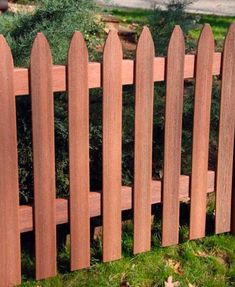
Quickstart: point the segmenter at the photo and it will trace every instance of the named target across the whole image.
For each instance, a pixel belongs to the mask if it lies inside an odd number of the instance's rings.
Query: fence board
[[[10,49],[3,36],[0,35],[0,286],[2,287],[20,284],[21,280],[20,247],[20,237],[18,211],[19,207],[18,173],[17,142],[16,117],[16,113],[14,96],[13,75],[13,61]]]
[[[185,50],[184,37],[180,27],[176,26],[172,34],[168,48],[167,59],[166,88],[165,128],[164,153],[164,165],[163,188],[163,217],[162,240],[162,245],[165,246],[176,244],[178,243],[179,231],[179,180],[181,165],[181,144],[182,122],[183,98],[184,70],[184,56]]]
[[[30,71],[31,83],[33,140],[34,186],[35,237],[36,245],[36,279],[42,279],[56,275],[56,232],[55,209],[55,163],[54,140],[54,106],[52,87],[52,59],[49,45],[43,34],[39,33],[34,41],[31,54]]]
[[[134,254],[150,250],[151,246],[151,195],[152,173],[152,145],[153,115],[154,83],[153,79],[154,49],[154,44],[150,32],[146,26],[142,32],[138,42],[136,54],[135,80],[136,84],[135,109],[135,153],[134,176]]]
[[[220,113],[219,132],[218,154],[216,184],[216,233],[229,232],[231,227],[231,206],[232,184],[233,151],[234,141],[234,132],[235,110],[235,99],[234,95],[235,85],[235,23],[230,26],[225,42],[223,56],[222,76],[221,91]]]
[[[231,234],[234,235],[235,235],[235,146],[234,144],[234,149],[233,153],[234,151],[233,158],[233,174],[232,191],[232,200],[231,217]]]
[[[15,68],[14,73],[15,92],[14,93],[16,96],[29,94],[29,88],[28,69],[24,68]],[[56,92],[62,91],[66,91],[66,67],[61,65],[53,65],[53,91]],[[88,77],[89,88],[96,88],[101,87],[101,64],[96,62],[90,62],[88,70],[89,70]],[[125,85],[134,84],[134,62],[131,60],[123,60],[122,65],[122,84]],[[155,57],[154,62],[154,82],[160,82],[165,80],[165,57]],[[194,77],[195,65],[195,55],[185,55],[184,79],[190,79]],[[220,75],[221,67],[221,53],[215,51],[213,58],[213,75]]]
[[[32,206],[22,205],[19,210],[20,216],[20,232],[22,233],[34,230],[33,224],[32,211]],[[69,215],[68,206],[68,202],[66,199],[62,199],[58,198],[56,201],[56,225],[68,223],[68,213]],[[101,215],[101,192],[90,192],[89,196],[90,208],[90,217],[96,217]],[[121,193],[121,207],[122,211],[131,210],[133,206],[132,201],[132,187],[122,186]],[[179,200],[182,201],[188,200],[190,196],[189,191],[190,180],[189,176],[181,175],[180,177],[180,181]],[[162,197],[161,193],[162,187],[161,181],[153,181],[151,194],[152,194],[151,200],[151,204],[162,203]],[[215,171],[208,171],[207,174],[208,178],[207,183],[207,193],[211,193],[214,192],[215,175]]]
[[[122,125],[122,49],[120,41],[116,32],[111,30],[105,44],[103,59],[103,261],[109,261],[119,259],[121,256],[121,176]]]
[[[207,183],[208,158],[209,148],[210,117],[211,98],[212,90],[212,71],[213,65],[214,43],[213,34],[210,25],[206,24],[203,29],[199,41],[197,51],[195,94],[194,109],[193,143],[192,158],[192,167],[191,190],[191,201],[190,224],[190,239],[200,238],[205,236],[206,216],[206,205]]]
[[[89,203],[89,195],[90,189],[89,184],[89,104],[88,81],[88,52],[85,42],[81,33],[77,32],[74,35],[70,46],[68,58],[68,95],[69,107],[69,143],[70,187],[70,223],[71,245],[71,269],[74,270],[84,268],[90,266],[90,226]]]

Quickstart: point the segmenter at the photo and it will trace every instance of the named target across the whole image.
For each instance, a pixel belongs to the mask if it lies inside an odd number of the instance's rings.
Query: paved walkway
[[[212,14],[228,16],[235,16],[235,0],[197,0],[193,2],[195,3],[189,5],[187,11],[190,12],[195,13]],[[111,0],[107,0],[109,1],[102,0],[98,0],[98,2],[103,3],[108,3],[108,5],[113,6],[136,8],[151,9],[155,7],[165,8],[164,3],[166,3],[166,0]]]

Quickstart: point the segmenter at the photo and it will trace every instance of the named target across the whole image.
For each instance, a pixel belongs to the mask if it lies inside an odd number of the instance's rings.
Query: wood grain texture
[[[151,246],[151,195],[152,173],[152,152],[153,116],[154,84],[153,78],[154,58],[154,44],[149,29],[145,27],[140,36],[137,46],[136,56],[135,79],[136,90],[135,95],[135,140],[134,173],[134,254],[150,250]]]
[[[109,261],[119,259],[121,256],[121,183],[122,179],[121,177],[122,143],[122,77],[122,49],[120,41],[116,32],[114,31],[110,31],[104,47],[103,62],[103,192],[103,261]]]
[[[15,85],[14,94],[17,95],[29,95],[29,84],[28,69],[24,68],[15,68],[14,73],[14,87]],[[66,67],[61,65],[54,65],[52,70],[53,76],[53,92],[66,91]],[[101,76],[102,72],[101,64],[96,62],[90,62],[88,66],[88,82],[89,88],[97,88],[102,86]],[[122,60],[122,84],[125,85],[134,84],[134,62],[131,60]],[[165,73],[166,67],[165,63],[167,58],[161,57],[155,57],[154,62],[154,82],[160,82],[165,80]],[[185,55],[184,78],[189,80],[195,76],[195,55]],[[221,71],[221,53],[215,52],[213,58],[213,75],[220,75]]]
[[[80,32],[76,32],[73,37],[70,46],[68,58],[68,91],[69,113],[69,158],[70,198],[70,217],[71,251],[71,270],[74,270],[89,267],[90,263],[90,226],[89,203],[90,182],[89,175],[89,110],[88,75],[88,53],[86,44],[81,33]]]
[[[16,112],[14,95],[13,76],[13,61],[10,49],[3,36],[0,35],[0,286],[3,287],[16,285],[21,283],[20,243],[19,220],[18,212],[19,204],[18,175],[17,135],[16,124]]]
[[[181,148],[182,126],[183,96],[184,76],[184,56],[185,50],[184,37],[181,29],[179,26],[175,26],[174,30],[171,37],[168,48],[167,59],[166,86],[166,97],[165,120],[164,156],[164,166],[163,189],[163,212],[162,245],[165,246],[176,244],[178,243],[179,231],[179,178],[181,170]]]
[[[231,234],[234,235],[235,235],[235,145],[234,143],[234,147],[233,162],[233,175],[232,192],[232,200],[231,217]]]
[[[43,34],[39,33],[34,41],[31,53],[30,71],[31,81],[32,116],[33,148],[34,187],[34,201],[35,205],[34,209],[35,219],[36,263],[36,279],[42,279],[54,276],[56,275],[56,233],[55,200],[55,158],[54,135],[54,104],[52,88],[52,59],[49,45]]]
[[[235,98],[234,94],[235,86],[235,24],[232,24],[229,29],[227,36],[226,36],[223,54],[222,79],[221,88],[220,116],[219,125],[219,140],[218,147],[217,166],[216,189],[216,233],[221,233],[230,231],[231,225],[231,207],[232,185],[233,152],[234,142],[234,133],[235,111]]]
[[[206,24],[203,29],[198,43],[196,63],[195,97],[194,104],[194,114],[193,137],[192,162],[191,196],[190,227],[190,239],[197,239],[205,236],[206,218],[207,173],[208,167],[209,142],[210,122],[211,99],[212,89],[212,73],[214,49],[214,39],[210,25]]]

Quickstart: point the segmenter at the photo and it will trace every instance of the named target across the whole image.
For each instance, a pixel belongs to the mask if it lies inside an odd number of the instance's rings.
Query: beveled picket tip
[[[176,49],[179,44],[179,43],[183,43],[183,45],[185,45],[185,41],[183,32],[180,26],[178,25],[177,24],[174,28],[169,41],[168,48],[168,52],[170,48],[171,49]]]
[[[213,42],[213,46],[214,44],[214,37],[211,26],[209,25],[211,24],[205,24],[203,27],[202,32],[201,30],[200,36],[198,42],[198,46],[205,41],[206,42]]]
[[[79,31],[75,31],[73,35],[70,43],[68,55],[69,54],[73,51],[73,49],[80,51],[82,49],[86,54],[88,57],[88,51],[86,43],[84,38],[81,32]]]
[[[47,39],[43,33],[41,31],[39,34],[38,32],[33,42],[31,52],[31,57],[34,56],[38,58],[39,56],[41,59],[41,55],[43,58],[44,53],[47,52],[51,59],[52,62],[52,58],[50,46]]]
[[[1,33],[0,35],[0,53],[1,55],[3,50],[5,54],[6,52],[7,54],[8,55],[9,55],[13,60],[11,50],[5,38]]]
[[[227,42],[233,41],[235,44],[235,22],[233,23],[229,26],[227,34],[225,38],[224,47],[226,46]]]
[[[117,31],[112,29],[113,30],[110,30],[106,39],[104,47],[104,54],[105,54],[107,50],[112,49],[117,51],[120,50],[122,51],[122,45]]]
[[[154,44],[152,36],[150,31],[148,27],[146,26],[145,25],[142,31],[138,40],[137,46],[137,50],[139,46],[143,43],[147,43],[154,47]]]
[[[19,212],[18,214],[19,200],[18,171],[17,150],[17,141],[16,116],[14,92],[14,76],[13,71],[14,67],[12,55],[9,45],[3,35],[0,35],[0,117],[0,156],[1,160],[0,165],[0,196],[1,200],[0,209],[0,274],[0,287],[19,285],[21,282],[20,245],[19,220]]]

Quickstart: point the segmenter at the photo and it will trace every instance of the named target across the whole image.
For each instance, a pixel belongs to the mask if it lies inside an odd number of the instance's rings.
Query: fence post
[[[232,192],[232,198],[231,215],[231,234],[234,235],[235,235],[235,145],[234,143],[234,147],[233,162],[233,175]],[[235,141],[234,142],[235,144]]]
[[[211,97],[212,91],[212,73],[214,49],[214,39],[210,25],[206,24],[203,29],[198,44],[196,62],[195,98],[194,103],[194,113],[193,136],[192,159],[191,195],[190,226],[190,239],[197,239],[205,236],[206,216],[207,187],[208,169],[209,140],[210,124]]]
[[[121,188],[122,180],[121,176],[122,148],[122,60],[123,56],[121,43],[119,39],[116,31],[110,31],[107,39],[105,45],[103,57],[103,195],[102,193],[103,201],[103,260],[105,261],[118,260],[121,256]]]
[[[230,232],[231,228],[231,210],[232,188],[233,157],[234,139],[235,106],[235,99],[234,95],[235,83],[235,23],[230,26],[227,36],[225,40],[223,55],[222,74],[221,90],[220,109],[219,132],[218,152],[217,163],[216,186],[216,233]]]
[[[169,43],[167,56],[166,87],[165,127],[164,148],[164,164],[163,187],[163,215],[162,238],[162,245],[165,246],[176,244],[178,244],[179,234],[179,180],[181,172],[181,147],[182,127],[182,123],[184,83],[184,69],[185,47],[183,32],[179,26],[176,26],[173,32]]]
[[[21,280],[20,248],[19,211],[19,201],[18,178],[18,166],[17,143],[16,114],[14,89],[13,80],[13,68],[14,70],[12,55],[10,49],[3,36],[0,35],[0,287],[12,286],[13,285],[20,284]]]
[[[153,117],[154,87],[153,75],[154,69],[154,44],[150,32],[146,26],[140,36],[137,47],[136,55],[135,78],[136,85],[135,108],[135,149],[134,172],[134,254],[147,251],[151,248],[151,210],[152,166],[152,149]]]
[[[88,78],[88,53],[86,44],[81,33],[76,31],[71,42],[68,57],[68,95],[69,117],[69,169],[70,191],[70,222],[71,244],[71,269],[74,270],[82,268],[89,267],[90,263],[90,225],[89,202],[90,185],[89,172],[89,101]]]
[[[44,35],[40,32],[34,41],[31,53],[30,65],[31,87],[32,115],[33,150],[34,184],[34,201],[35,227],[36,261],[36,279],[42,279],[56,275],[56,228],[55,205],[56,188],[55,187],[55,159],[54,136],[54,97],[52,87],[52,60],[50,48]]]

